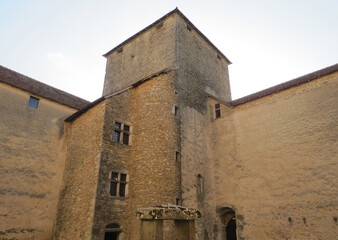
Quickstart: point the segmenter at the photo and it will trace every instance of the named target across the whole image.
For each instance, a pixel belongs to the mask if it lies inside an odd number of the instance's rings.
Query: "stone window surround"
[[[114,122],[112,134],[111,138],[112,142],[117,142],[124,145],[131,146],[132,141],[131,140],[132,128],[130,123],[128,122],[117,120],[114,121]],[[129,136],[128,139],[128,144],[124,144],[123,141],[123,134],[127,134]],[[114,138],[115,131],[120,133],[119,137],[119,141],[116,141]],[[121,125],[121,129],[119,129],[115,128],[115,124],[117,123]],[[126,125],[129,126],[129,131],[124,130],[124,126]]]
[[[124,169],[119,169],[113,168],[109,170],[109,182],[107,190],[108,195],[112,198],[123,199],[127,198],[129,195],[129,176],[128,171]],[[110,194],[112,178],[112,174],[113,172],[116,173],[118,173],[118,182],[116,192],[117,192],[117,196],[113,196]],[[126,179],[125,184],[126,182],[125,191],[125,196],[119,196],[120,184],[120,178],[121,174],[126,174]]]

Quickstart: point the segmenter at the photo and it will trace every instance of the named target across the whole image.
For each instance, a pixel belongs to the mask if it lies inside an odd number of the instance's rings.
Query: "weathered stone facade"
[[[36,168],[42,167],[57,177],[49,182],[39,178],[33,185],[38,189],[46,189],[55,182],[52,199],[35,202],[42,207],[36,207],[36,211],[48,210],[45,216],[30,214],[32,204],[22,211],[14,205],[9,206],[5,184],[0,189],[6,204],[0,210],[0,239],[51,239],[54,231],[53,239],[136,240],[147,238],[146,228],[158,231],[143,218],[143,223],[135,217],[138,209],[157,206],[181,205],[199,210],[202,217],[197,220],[193,228],[188,228],[189,223],[168,222],[166,217],[161,220],[161,238],[167,240],[181,237],[180,231],[193,239],[190,231],[195,228],[195,240],[248,239],[334,239],[338,235],[337,228],[337,140],[338,64],[242,99],[231,101],[228,68],[230,62],[180,11],[176,9],[105,54],[107,65],[103,96],[75,113],[73,109],[62,115],[51,102],[48,110],[59,116],[56,125],[42,135],[55,140],[46,140],[40,135],[35,136],[50,145],[40,145],[50,161],[42,165],[36,164]],[[26,151],[18,151],[22,157],[10,154],[14,148],[8,142],[7,138],[18,133],[5,131],[6,138],[0,148],[4,157],[20,164],[23,156],[31,156]],[[15,228],[23,234],[11,233],[11,227],[21,215],[25,222],[29,217],[35,220],[48,219],[44,224],[43,234],[38,235],[39,223],[33,222],[23,230],[23,221]],[[21,170],[24,174],[26,168],[20,166],[9,178],[1,172],[0,177],[9,185]],[[5,118],[1,123],[1,130],[13,124]],[[38,124],[49,122],[48,118],[44,117],[38,120]],[[11,87],[4,84],[4,94],[8,94]],[[9,166],[11,161],[0,160],[2,165]],[[39,154],[40,150],[32,149],[31,154]],[[57,131],[62,131],[58,139],[54,139]],[[27,138],[37,133],[27,131]],[[20,196],[18,204],[27,196]],[[9,111],[3,103],[0,108]]]
[[[69,115],[74,113],[78,110],[67,103],[60,104],[53,98],[42,97],[47,91],[51,94],[55,92],[61,94],[58,90],[54,89],[0,66],[0,239],[52,239],[56,212],[65,164],[64,121]],[[5,83],[10,78],[23,85],[28,81],[30,85],[31,91],[24,90]],[[38,107],[34,108],[28,105],[31,96],[38,100]],[[78,98],[74,99],[86,104],[87,102]],[[34,88],[40,90],[34,92]]]

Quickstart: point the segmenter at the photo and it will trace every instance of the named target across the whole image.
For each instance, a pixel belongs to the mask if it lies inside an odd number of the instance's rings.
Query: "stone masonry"
[[[0,240],[18,239],[61,240],[73,239],[88,240],[187,240],[247,240],[336,239],[338,223],[337,181],[338,117],[338,64],[320,70],[237,100],[231,101],[228,67],[231,63],[177,8],[105,54],[107,62],[103,96],[90,104],[20,75],[22,82],[10,77],[18,74],[0,68],[0,94],[6,99],[11,99],[10,103],[0,102],[0,109],[8,114],[0,114]],[[41,99],[39,108],[34,110],[27,106],[27,101],[31,95]]]

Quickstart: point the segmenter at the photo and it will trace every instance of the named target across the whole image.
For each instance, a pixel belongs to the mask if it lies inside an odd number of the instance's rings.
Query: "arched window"
[[[119,225],[120,224],[112,223],[107,225],[106,224],[105,231],[105,236],[104,240],[119,240],[119,236],[122,231],[122,230]]]

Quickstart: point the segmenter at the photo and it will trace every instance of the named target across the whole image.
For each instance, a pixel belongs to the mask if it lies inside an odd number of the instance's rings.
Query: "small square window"
[[[121,129],[121,123],[115,122],[115,129]]]
[[[129,133],[130,127],[131,126],[126,125],[124,125],[124,131],[128,131]]]
[[[29,100],[28,105],[29,106],[33,108],[38,108],[39,100],[40,99],[30,96]]]

